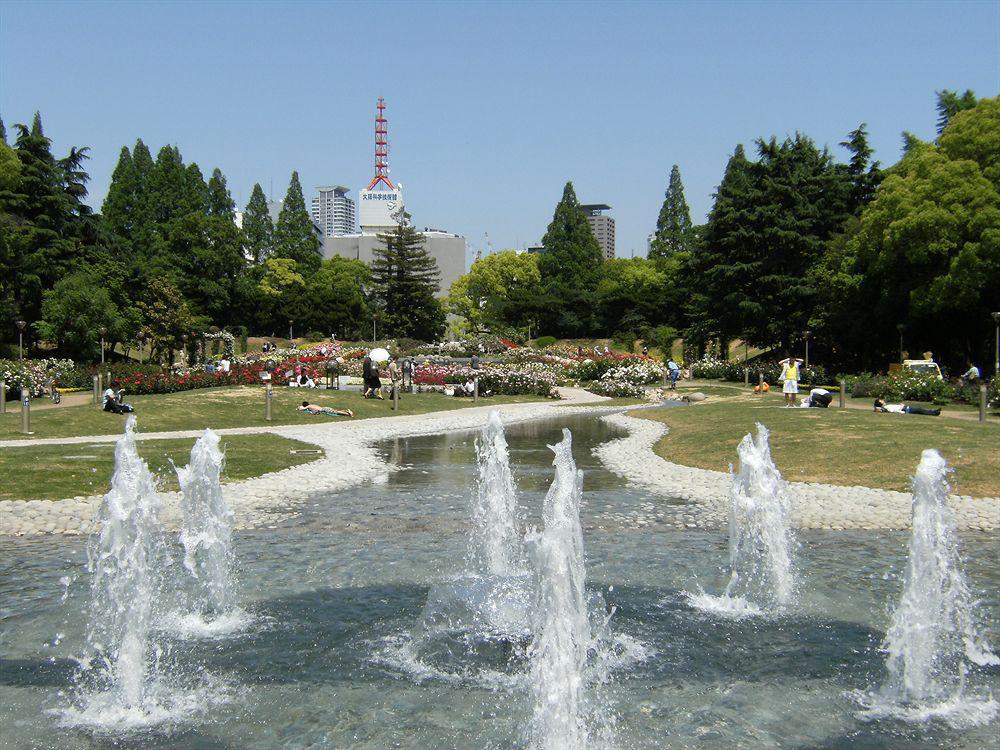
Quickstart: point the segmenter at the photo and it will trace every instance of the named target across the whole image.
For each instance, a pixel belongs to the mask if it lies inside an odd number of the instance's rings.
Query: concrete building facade
[[[581,208],[586,215],[591,228],[601,247],[605,260],[616,258],[615,241],[615,219],[602,212],[611,210],[611,206],[604,204],[582,204]]]

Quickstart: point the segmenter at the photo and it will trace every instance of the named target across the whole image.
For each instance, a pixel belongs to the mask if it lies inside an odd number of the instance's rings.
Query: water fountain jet
[[[860,717],[868,719],[888,717],[912,721],[940,718],[957,727],[989,723],[1000,709],[1000,704],[987,693],[978,695],[968,690],[968,677],[977,667],[996,666],[1000,663],[978,632],[976,607],[962,568],[954,519],[948,504],[949,487],[947,476],[950,470],[945,460],[935,449],[924,450],[912,483],[912,530],[902,592],[881,648],[887,653],[888,680],[877,693],[856,696],[865,707]]]

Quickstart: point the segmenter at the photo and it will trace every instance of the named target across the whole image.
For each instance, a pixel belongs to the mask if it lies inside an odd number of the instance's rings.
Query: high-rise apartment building
[[[319,195],[312,199],[312,216],[314,223],[320,226],[325,236],[330,237],[356,233],[356,208],[354,200],[347,197],[348,188],[343,186],[318,187]]]
[[[601,247],[605,259],[612,259],[616,258],[615,247],[615,220],[602,212],[612,209],[608,204],[585,204],[580,206],[586,215],[591,228]]]

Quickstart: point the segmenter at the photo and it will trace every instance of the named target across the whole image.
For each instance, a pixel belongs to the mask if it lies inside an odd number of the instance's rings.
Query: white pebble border
[[[482,406],[408,416],[373,418],[355,421],[346,420],[306,425],[224,429],[216,431],[221,435],[270,433],[316,445],[324,450],[326,456],[315,461],[223,486],[225,497],[234,514],[234,527],[239,528],[273,527],[279,522],[297,514],[297,509],[311,494],[336,492],[361,483],[385,478],[392,469],[380,456],[376,444],[389,439],[480,428],[485,422],[489,411],[498,407],[506,424],[576,413],[600,411],[609,407],[593,406],[566,408],[578,404],[593,404],[609,400],[581,389],[562,388],[560,401]],[[0,535],[85,534],[91,532],[91,525],[103,496],[95,495],[56,500],[0,501]],[[159,494],[163,502],[161,518],[168,528],[176,529],[180,521],[180,492],[168,492]],[[118,435],[32,441],[31,444],[72,444],[114,442]],[[198,438],[202,431],[138,434],[141,439]],[[0,447],[25,445],[24,441],[4,441]]]
[[[655,516],[661,524],[684,528],[716,528],[728,524],[729,494],[732,480],[728,473],[693,468],[672,463],[655,454],[652,447],[669,431],[666,426],[656,421],[631,417],[624,414],[613,414],[602,417],[604,421],[626,430],[628,436],[601,444],[593,451],[609,470],[633,484],[665,497],[683,500],[683,504],[658,506]],[[814,529],[908,529],[911,517],[911,495],[905,493],[855,486],[849,487],[815,483],[788,482],[792,521],[797,528]],[[1000,527],[1000,497],[980,498],[952,495],[949,500],[959,529],[991,531]],[[912,472],[915,468],[901,467],[901,471]]]

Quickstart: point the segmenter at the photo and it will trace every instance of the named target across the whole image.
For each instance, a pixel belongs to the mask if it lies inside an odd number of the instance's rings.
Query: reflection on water
[[[241,748],[520,748],[533,705],[520,685],[414,677],[375,657],[380,647],[421,618],[431,586],[462,571],[467,547],[469,502],[475,490],[475,434],[391,441],[384,453],[398,468],[385,483],[309,500],[305,514],[276,529],[239,532],[232,537],[244,608],[254,616],[255,627],[227,639],[205,640],[164,633],[172,658],[224,679],[231,699],[202,722],[159,732],[118,735],[59,729],[46,712],[61,705],[85,641],[84,624],[88,593],[84,539],[72,538],[0,539],[0,746],[14,748]],[[944,725],[858,720],[849,693],[883,681],[886,661],[878,649],[889,623],[888,604],[899,599],[909,535],[889,532],[801,532],[797,567],[802,593],[795,611],[770,620],[723,621],[688,606],[683,591],[723,589],[728,579],[726,532],[677,531],[655,524],[658,499],[627,487],[597,465],[589,450],[618,432],[591,417],[509,426],[507,434],[521,517],[538,526],[543,495],[552,481],[552,454],[544,445],[558,443],[563,425],[573,430],[573,457],[584,473],[583,527],[588,591],[601,594],[614,612],[614,632],[655,654],[611,673],[603,695],[616,720],[617,748],[980,748],[995,745],[996,725],[962,731]],[[1000,639],[1000,548],[994,535],[966,534],[961,541],[969,587],[981,594],[994,648]],[[485,650],[469,655],[446,643],[439,662],[458,672],[470,663],[507,669],[509,655]],[[595,517],[612,512],[649,515],[650,526],[596,524]],[[968,677],[1000,695],[1000,676],[994,667]],[[184,551],[174,545],[178,565]]]

